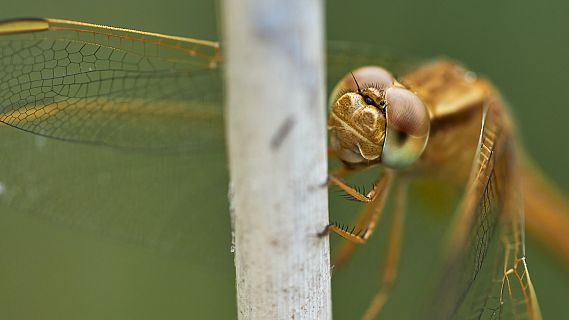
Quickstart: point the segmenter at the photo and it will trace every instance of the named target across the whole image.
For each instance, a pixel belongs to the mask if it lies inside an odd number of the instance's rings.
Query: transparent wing
[[[523,204],[520,193],[515,153],[511,132],[501,114],[496,101],[491,101],[485,113],[477,158],[471,174],[470,182],[458,216],[450,243],[449,257],[432,305],[435,309],[433,313],[436,319],[541,319],[539,307],[527,268],[525,257],[523,215]]]
[[[62,140],[109,145],[124,148],[143,149],[190,150],[223,145],[223,133],[221,103],[220,54],[218,43],[56,19],[21,19],[0,22],[0,121],[13,127],[39,135]],[[381,49],[359,44],[333,43],[328,48],[328,83],[330,87],[349,71],[360,66],[374,64],[388,67],[396,73],[403,73],[415,65],[408,60],[381,52]]]
[[[201,256],[212,256],[212,246],[195,246],[196,239],[207,239],[211,242],[229,233],[226,196],[228,182],[225,162],[222,111],[221,59],[218,43],[56,19],[20,19],[0,22],[0,121],[20,131],[7,127],[2,128],[2,150],[11,150],[0,158],[0,166],[8,169],[0,177],[0,209],[4,212],[24,212],[66,225],[78,226],[130,241],[186,255],[202,251]],[[376,48],[337,42],[329,47],[329,83],[330,87],[352,68],[368,64],[379,64],[400,70],[403,65]],[[224,245],[217,246],[221,252],[229,247],[227,237],[222,237]],[[88,144],[99,144],[119,148],[94,148]],[[122,149],[132,149],[152,152],[126,152]],[[64,143],[56,140],[72,141],[81,143]],[[207,148],[218,152],[200,152]],[[53,139],[42,140],[39,135]]]
[[[39,135],[64,140],[100,144],[133,149],[180,151],[223,146],[223,130],[221,112],[221,84],[218,66],[219,48],[218,43],[55,19],[21,19],[0,22],[0,121],[13,127]]]
[[[0,165],[4,169],[0,177],[0,213],[5,217],[22,213],[81,230],[89,230],[179,256],[199,256],[201,261],[214,257],[225,257],[229,247],[229,225],[226,200],[227,180],[221,98],[222,94],[219,64],[219,48],[218,43],[54,19],[19,19],[0,22],[0,121],[8,126],[0,126],[0,147],[4,150]],[[209,239],[210,245],[196,245],[196,239]]]

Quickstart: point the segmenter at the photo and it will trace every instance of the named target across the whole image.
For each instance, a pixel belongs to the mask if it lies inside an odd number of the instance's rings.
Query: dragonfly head
[[[362,163],[378,162],[392,168],[402,168],[412,165],[422,154],[427,144],[430,127],[430,120],[428,111],[422,100],[395,80],[391,74],[381,67],[362,67],[345,76],[334,89],[331,96],[331,109],[328,125],[331,135],[331,144],[342,161],[355,164]]]

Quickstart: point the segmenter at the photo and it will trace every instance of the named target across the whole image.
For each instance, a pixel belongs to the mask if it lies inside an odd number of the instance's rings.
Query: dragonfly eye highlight
[[[428,111],[426,107],[419,97],[407,89],[397,87],[393,87],[386,90],[386,98],[388,106],[386,108],[386,135],[381,160],[387,167],[398,168],[406,167],[414,163],[422,154],[426,146],[428,140],[430,128],[430,119]]]

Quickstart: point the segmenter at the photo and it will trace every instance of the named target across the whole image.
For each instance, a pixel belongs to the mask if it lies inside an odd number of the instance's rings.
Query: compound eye
[[[353,71],[354,76],[360,85],[365,86],[373,86],[379,89],[385,89],[391,87],[395,81],[392,75],[386,70],[380,67],[372,66],[365,67],[361,67]]]
[[[406,167],[412,164],[420,157],[426,146],[428,139],[430,127],[430,120],[428,111],[426,107],[419,97],[407,89],[396,87],[391,87],[386,90],[386,120],[387,124],[386,133],[382,157],[382,162],[388,166],[396,168]]]
[[[367,66],[356,69],[352,72],[353,76],[362,87],[361,89],[365,88],[362,86],[369,86],[371,85],[380,89],[384,89],[393,86],[394,82],[394,78],[388,71],[383,68],[375,66]],[[347,88],[354,92],[357,90],[357,86],[351,75],[345,78]]]

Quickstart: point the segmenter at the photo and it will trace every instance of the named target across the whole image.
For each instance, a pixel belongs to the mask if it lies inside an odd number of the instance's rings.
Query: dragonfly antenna
[[[356,84],[358,90],[358,94],[359,92],[361,95],[361,90],[357,81],[353,73],[354,72],[350,72]]]

